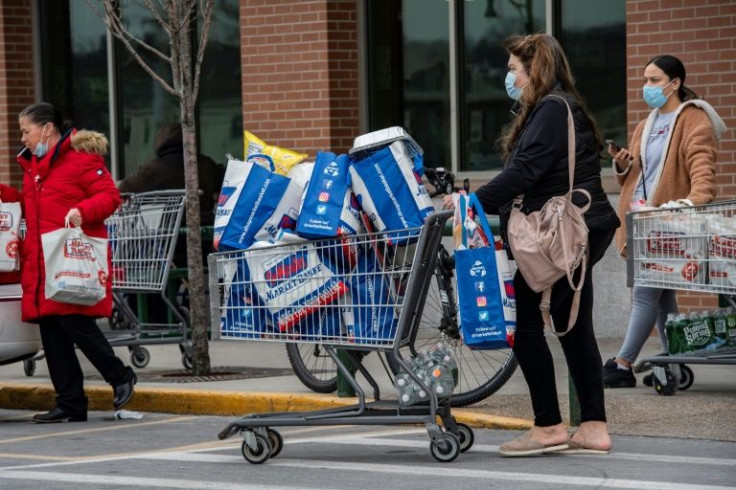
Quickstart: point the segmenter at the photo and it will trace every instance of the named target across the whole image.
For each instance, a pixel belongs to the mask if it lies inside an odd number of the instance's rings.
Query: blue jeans
[[[617,357],[625,360],[633,364],[647,339],[650,335],[655,324],[658,330],[659,337],[665,353],[668,349],[665,331],[665,322],[669,313],[677,313],[677,303],[675,290],[635,286],[633,292],[632,310],[625,338]]]

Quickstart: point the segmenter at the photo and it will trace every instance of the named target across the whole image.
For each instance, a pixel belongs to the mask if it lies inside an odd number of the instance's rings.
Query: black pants
[[[114,386],[132,379],[133,371],[116,356],[111,346],[92,317],[84,315],[47,316],[40,320],[40,330],[44,352],[52,383],[57,394],[56,405],[71,414],[87,414],[87,401],[83,387],[83,374],[75,350],[75,343],[108,383]]]
[[[579,398],[581,409],[581,421],[606,421],[601,357],[593,330],[593,287],[592,266],[601,259],[613,238],[615,230],[590,230],[589,234],[589,264],[581,293],[579,313],[573,329],[560,340],[566,359],[567,365]],[[530,288],[518,270],[514,279],[517,310],[517,328],[513,349],[530,390],[536,426],[545,427],[562,423],[555,379],[553,359],[544,335],[544,328],[540,310],[541,293],[536,293]],[[551,316],[557,330],[564,331],[567,327],[574,293],[566,277],[559,280],[553,287],[550,310]]]

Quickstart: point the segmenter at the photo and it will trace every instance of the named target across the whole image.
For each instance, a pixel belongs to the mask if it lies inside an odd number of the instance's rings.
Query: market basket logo
[[[95,258],[93,248],[91,244],[79,238],[65,240],[64,249],[64,256],[68,258],[89,260],[94,262]]]
[[[302,250],[291,254],[270,268],[265,273],[265,277],[268,287],[273,288],[281,281],[296,276],[305,270],[308,266],[308,254],[307,250]]]
[[[19,243],[20,242],[16,239],[9,241],[6,246],[6,254],[11,258],[16,258],[18,254]]]
[[[14,220],[13,219],[13,214],[9,212],[0,212],[0,231],[4,232],[8,231],[12,229]]]

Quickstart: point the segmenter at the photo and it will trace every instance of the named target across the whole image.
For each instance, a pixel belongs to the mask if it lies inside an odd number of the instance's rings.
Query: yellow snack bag
[[[244,153],[246,161],[252,162],[265,167],[278,174],[286,176],[293,167],[307,157],[307,154],[298,153],[293,151],[276,146],[266,144],[265,142],[247,130],[244,133]]]

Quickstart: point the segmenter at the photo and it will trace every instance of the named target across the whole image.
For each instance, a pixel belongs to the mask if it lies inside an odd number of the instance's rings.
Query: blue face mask
[[[49,148],[48,143],[48,138],[46,143],[42,143],[43,136],[43,132],[41,138],[37,144],[35,148],[32,153],[38,157],[39,158],[43,158],[48,152]]]
[[[663,89],[670,85],[674,80],[669,83],[663,87],[655,86],[644,86],[643,91],[643,97],[646,103],[652,108],[660,108],[666,103],[669,96],[664,96]]]
[[[505,79],[505,85],[507,93],[510,98],[514,100],[518,100],[521,96],[523,88],[515,87],[516,78],[516,74],[512,73],[513,72],[508,72]]]

